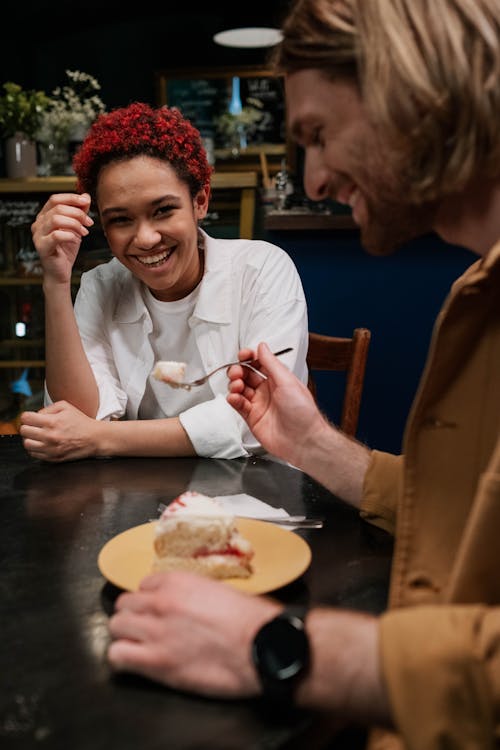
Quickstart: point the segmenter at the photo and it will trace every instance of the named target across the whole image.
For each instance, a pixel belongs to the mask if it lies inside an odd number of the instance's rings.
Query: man
[[[371,748],[489,748],[500,735],[500,557],[497,538],[500,527],[500,141],[500,4],[489,0],[298,0],[285,21],[284,38],[277,53],[277,69],[285,74],[288,126],[305,153],[305,188],[311,199],[330,197],[349,204],[367,250],[383,255],[432,228],[445,240],[468,248],[480,257],[454,285],[437,320],[426,367],[405,431],[404,457],[373,451],[345,437],[318,412],[308,391],[261,343],[256,354],[267,380],[233,366],[229,399],[267,450],[301,468],[359,510],[363,517],[396,534],[389,610],[379,618],[324,608],[308,612],[305,626],[311,657],[309,670],[298,671],[294,693],[297,704],[325,709],[374,727],[368,740]],[[258,649],[278,606],[262,598],[250,601],[211,582],[198,586],[190,577],[146,580],[143,593],[124,596],[111,623],[110,661],[116,668],[135,670],[171,685],[217,695],[253,695],[259,688],[257,672],[265,677]],[[248,657],[253,641],[255,658]],[[239,357],[253,356],[247,349]]]

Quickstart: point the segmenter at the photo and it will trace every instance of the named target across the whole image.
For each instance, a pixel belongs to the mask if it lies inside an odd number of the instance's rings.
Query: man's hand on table
[[[173,688],[213,697],[226,698],[252,697],[260,694],[260,683],[251,659],[251,647],[257,631],[283,609],[283,605],[268,597],[259,597],[238,591],[227,584],[185,572],[156,573],[143,580],[138,591],[119,595],[109,628],[113,640],[108,651],[109,662],[113,670],[136,673]],[[312,659],[310,673],[300,682],[296,695],[298,705],[337,713],[342,718],[390,723],[388,700],[381,678],[378,659],[378,620],[372,616],[324,608],[312,610],[307,616],[306,627],[310,642]]]
[[[275,601],[239,592],[228,585],[186,572],[154,574],[144,579],[137,592],[121,594],[116,603],[116,612],[110,621],[110,633],[114,640],[107,655],[114,670],[135,672],[172,687],[214,697],[250,697],[259,694],[259,685],[257,675],[250,660],[251,643],[257,630],[281,611],[283,606]]]

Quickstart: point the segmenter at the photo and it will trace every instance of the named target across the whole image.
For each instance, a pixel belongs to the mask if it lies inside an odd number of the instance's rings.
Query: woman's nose
[[[328,175],[328,171],[325,167],[320,156],[314,152],[306,151],[304,165],[304,173],[303,177],[304,187],[306,194],[311,200],[316,201],[322,200],[328,197],[328,188],[329,182]]]
[[[154,228],[150,222],[144,221],[138,225],[135,236],[135,244],[142,249],[150,249],[160,242],[161,238],[161,234]]]

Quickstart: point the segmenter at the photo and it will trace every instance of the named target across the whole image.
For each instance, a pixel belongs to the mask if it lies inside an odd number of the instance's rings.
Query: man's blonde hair
[[[347,78],[358,86],[370,118],[382,136],[391,146],[405,171],[416,201],[432,200],[460,190],[473,179],[479,177],[497,177],[500,173],[500,0],[297,0],[286,18],[283,29],[284,37],[274,55],[273,62],[277,71],[286,74],[303,69],[316,68],[329,78]]]

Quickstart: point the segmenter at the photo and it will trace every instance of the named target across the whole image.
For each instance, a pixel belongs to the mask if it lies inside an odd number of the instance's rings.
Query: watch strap
[[[299,681],[307,673],[310,658],[308,637],[305,628],[305,620],[307,613],[307,607],[300,605],[292,605],[286,607],[283,611],[269,622],[264,624],[255,637],[252,649],[252,657],[259,676],[264,698],[270,700],[274,705],[289,708],[293,705],[294,694]]]

